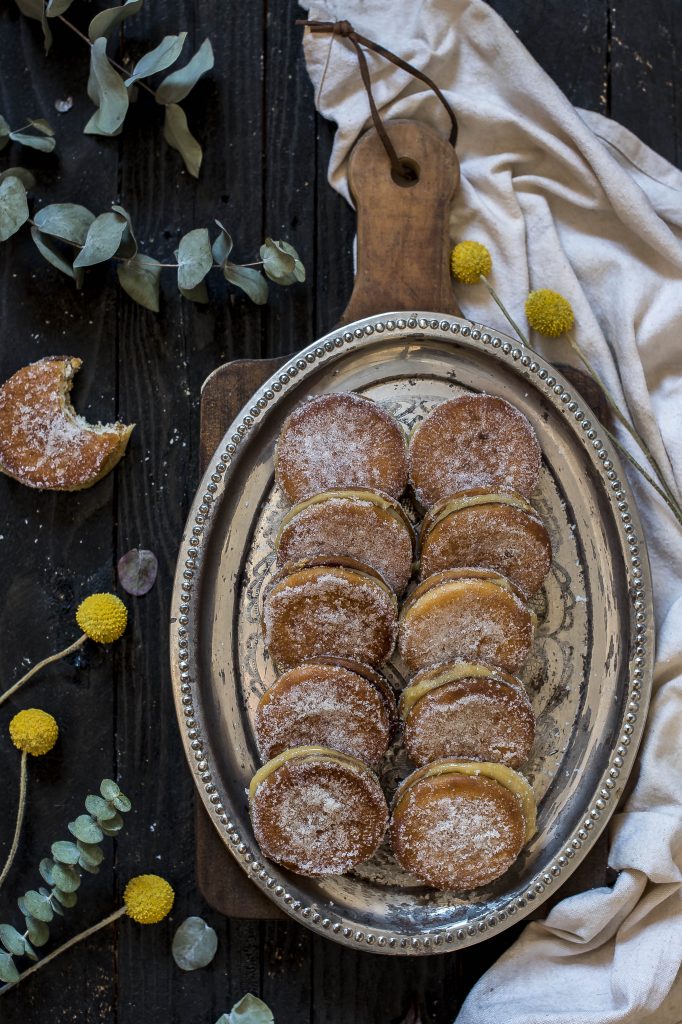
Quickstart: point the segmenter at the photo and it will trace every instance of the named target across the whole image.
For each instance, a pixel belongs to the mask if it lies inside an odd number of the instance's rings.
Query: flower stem
[[[122,906],[107,917],[101,921],[73,937],[22,973],[16,981],[6,984],[0,991],[1,996],[71,947],[112,923],[125,914],[125,906]]]
[[[608,429],[604,428],[607,435],[616,447],[621,453],[638,471],[643,477],[656,491],[661,496],[673,513],[679,524],[682,526],[682,511],[676,502],[672,502],[666,493],[651,476],[645,469],[618,440]]]
[[[670,501],[680,508],[676,497],[669,486],[659,464],[643,439],[619,408],[615,398],[589,361],[577,341],[572,335],[568,333],[567,340],[583,363],[592,379],[600,386],[604,393],[612,412],[637,443],[658,476],[660,484],[666,492]]]
[[[480,278],[486,286],[491,296],[498,306],[509,323],[515,331],[523,345],[529,346],[529,341],[525,335],[516,323],[493,287],[488,280],[485,275],[481,274]]]
[[[90,39],[73,24],[62,15],[58,15],[58,19],[70,29],[91,48],[92,46]],[[107,55],[107,59],[109,63],[127,77],[129,73],[127,69],[115,61]],[[137,80],[135,83],[155,97],[156,95],[155,91],[144,82]]]
[[[0,696],[0,706],[31,678],[43,668],[69,655],[81,647],[85,642],[87,638],[86,634],[83,634],[73,643],[65,649],[44,659],[34,666],[12,686],[2,694]]]
[[[18,808],[15,829],[10,850],[4,865],[0,874],[0,888],[1,888],[9,872],[18,848],[19,840],[25,813],[27,790],[27,751],[22,751],[20,770],[20,779]]]

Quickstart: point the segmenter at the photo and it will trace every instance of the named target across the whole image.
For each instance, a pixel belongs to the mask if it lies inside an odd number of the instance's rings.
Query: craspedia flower
[[[170,884],[160,876],[152,874],[144,874],[133,878],[128,882],[124,891],[123,898],[127,915],[140,924],[152,924],[160,922],[171,911],[174,901],[174,891]]]
[[[125,605],[116,595],[109,593],[97,593],[89,596],[80,604],[76,612],[76,620],[83,633],[96,642],[102,644],[109,644],[120,638],[125,630],[127,622],[127,610]]]
[[[525,306],[526,315],[529,325],[540,334],[549,337],[558,337],[570,330],[574,323],[574,315],[570,302],[559,293],[548,289],[533,290],[528,296]]]
[[[17,748],[23,752],[36,756],[40,756],[49,752],[54,746],[57,740],[59,731],[57,723],[54,717],[48,713],[39,709],[31,708],[19,712],[10,720],[9,730],[12,741]]]
[[[451,268],[453,276],[459,281],[466,284],[476,284],[480,279],[481,275],[489,275],[492,269],[492,258],[487,248],[481,243],[469,240],[458,243],[451,252]]]

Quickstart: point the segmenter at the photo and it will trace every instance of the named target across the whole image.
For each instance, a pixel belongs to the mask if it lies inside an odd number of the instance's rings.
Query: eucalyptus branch
[[[47,887],[28,891],[16,901],[25,921],[25,929],[23,934],[9,924],[0,924],[0,943],[6,952],[0,950],[0,981],[5,983],[0,994],[29,975],[42,963],[46,963],[59,953],[93,931],[89,930],[73,939],[23,973],[18,972],[14,959],[23,956],[39,961],[34,947],[42,947],[49,939],[49,924],[56,914],[63,915],[65,909],[75,907],[77,900],[76,893],[81,884],[83,872],[97,874],[104,855],[99,845],[106,836],[117,836],[123,827],[124,821],[122,816],[132,808],[130,802],[113,780],[105,779],[100,786],[99,795],[89,795],[85,801],[86,812],[68,824],[68,828],[75,841],[61,841],[51,844],[51,856],[40,861],[39,872]],[[21,823],[18,819],[16,840]],[[94,928],[104,926],[109,919]]]
[[[90,21],[87,35],[63,15],[74,0],[62,0],[57,4],[45,4],[43,0],[14,0],[24,15],[41,23],[47,53],[52,43],[51,19],[56,18],[89,47],[90,55],[90,76],[88,82],[88,94],[98,108],[84,127],[84,133],[111,137],[119,134],[129,108],[131,87],[138,86],[149,93],[164,110],[164,138],[169,145],[180,153],[189,174],[198,177],[203,155],[202,148],[189,129],[185,112],[179,104],[185,99],[200,78],[214,66],[214,55],[209,39],[205,40],[186,65],[170,73],[154,88],[143,80],[167,70],[179,60],[187,36],[186,32],[165,36],[160,43],[140,58],[131,71],[107,54],[108,36],[128,18],[140,10],[142,0],[135,4],[127,3],[98,12]]]

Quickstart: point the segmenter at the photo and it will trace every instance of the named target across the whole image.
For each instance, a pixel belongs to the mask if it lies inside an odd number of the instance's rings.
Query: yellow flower
[[[531,292],[526,301],[525,308],[528,324],[540,334],[549,337],[558,337],[571,329],[574,323],[574,315],[570,302],[557,292],[547,289],[542,289]]]
[[[57,723],[54,717],[48,713],[39,709],[32,708],[21,711],[14,716],[10,722],[9,729],[12,741],[18,749],[34,756],[39,756],[48,753],[56,743],[59,731]]]
[[[487,248],[481,243],[474,241],[463,241],[456,245],[451,252],[451,268],[453,276],[459,281],[466,284],[474,284],[478,282],[482,274],[488,276],[492,269],[492,258]]]
[[[159,922],[170,912],[174,902],[174,892],[170,884],[160,876],[152,874],[144,874],[131,879],[126,886],[123,896],[126,912],[132,919],[141,924],[151,924]]]
[[[79,626],[88,637],[101,644],[109,644],[120,638],[125,630],[127,622],[127,610],[125,605],[116,595],[108,593],[97,593],[89,596],[80,604],[76,612],[76,620]]]

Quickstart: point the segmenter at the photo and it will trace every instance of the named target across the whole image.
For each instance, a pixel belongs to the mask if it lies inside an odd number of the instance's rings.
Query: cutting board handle
[[[392,177],[389,159],[376,131],[372,128],[359,139],[351,154],[349,164],[349,185],[357,210],[357,271],[352,295],[340,321],[344,324],[378,313],[403,309],[432,311],[461,316],[454,294],[449,266],[449,220],[450,204],[459,181],[459,164],[453,147],[429,126],[415,120],[387,121],[387,129],[399,157],[412,171],[416,179],[412,183],[396,182]]]

